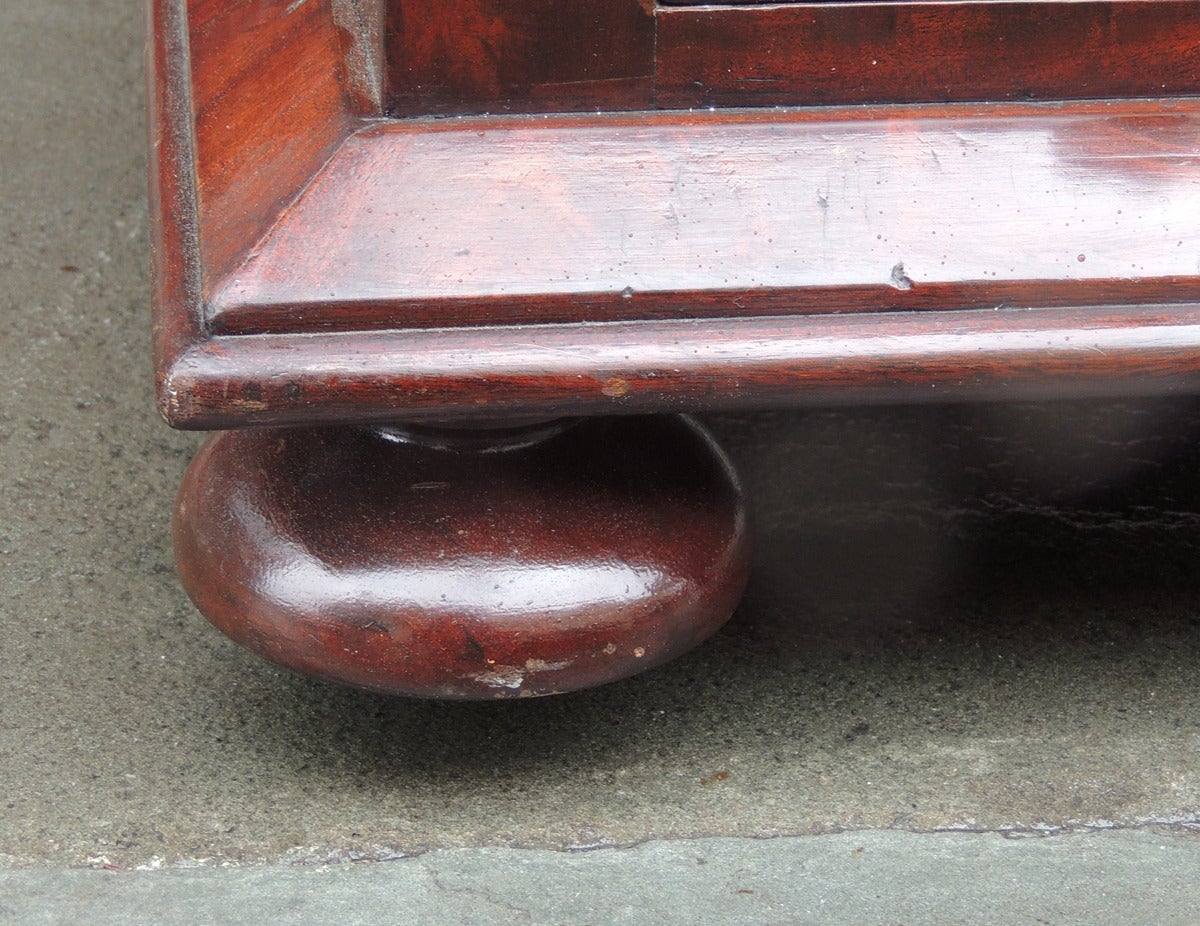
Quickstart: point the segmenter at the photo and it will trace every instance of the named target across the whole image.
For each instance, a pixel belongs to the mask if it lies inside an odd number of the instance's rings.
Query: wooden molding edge
[[[189,77],[190,59],[185,7],[179,0],[146,0],[147,42],[145,51],[148,106],[148,164],[150,241],[152,270],[152,299],[155,306],[153,336],[160,409],[168,415],[164,392],[170,370],[181,354],[205,334],[205,308],[203,304],[196,180],[192,167],[195,161],[195,135]]]
[[[1183,305],[1098,307],[1070,309],[988,310],[499,327],[360,333],[216,337],[194,347],[173,362],[162,384],[163,411],[173,426],[192,429],[220,429],[250,426],[461,419],[689,411],[763,406],[1168,394],[1200,392],[1200,302]]]

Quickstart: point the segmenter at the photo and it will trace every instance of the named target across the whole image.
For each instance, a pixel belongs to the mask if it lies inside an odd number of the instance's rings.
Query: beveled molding
[[[1200,214],[1200,103],[1192,98],[831,107],[387,121],[376,108],[382,64],[355,41],[375,41],[372,3],[264,0],[230,6],[210,0],[150,0],[151,226],[159,408],[173,425],[190,428],[605,414],[790,404],[1190,392],[1200,387],[1200,231],[1187,217]],[[322,293],[323,277],[280,283],[268,254],[297,242],[320,254],[345,244],[334,214],[294,234],[358,145],[385,155],[409,133],[436,154],[425,180],[472,182],[471,164],[451,165],[453,132],[498,140],[506,132],[556,139],[534,179],[594,204],[548,233],[595,246],[580,251],[580,275],[594,274],[590,289],[536,278],[507,293],[485,276],[459,292],[411,294],[388,278],[362,278],[363,292]],[[726,185],[712,212],[689,224],[664,198],[658,228],[717,228],[719,249],[750,232],[745,251],[689,270],[688,247],[668,244],[609,274],[600,259],[618,253],[608,208],[630,183],[661,191],[679,166],[693,170],[707,195]],[[479,266],[522,251],[521,238],[482,245],[495,231],[464,213],[447,219],[437,246],[474,231],[479,237],[461,244]],[[946,212],[943,186],[956,138],[981,172],[959,176],[955,196],[992,203],[973,217]],[[1040,209],[1007,255],[978,231],[995,210]],[[796,256],[728,286],[717,279],[726,267],[769,252],[777,233],[795,235]],[[871,232],[870,204],[877,181],[888,190],[892,224],[904,240],[887,250]],[[754,196],[791,166],[813,181],[768,210]],[[573,138],[608,152],[581,181]],[[812,251],[831,235],[842,261],[825,270]],[[491,187],[473,190],[495,221],[505,216]],[[744,162],[732,137],[742,130],[761,141]],[[938,276],[933,234],[946,241],[951,269]],[[398,246],[418,235],[419,216],[391,231]],[[230,298],[251,277],[260,301]],[[1171,22],[1191,0],[1163,3]],[[380,228],[366,220],[349,233],[373,236]],[[1011,176],[998,170],[1003,157],[1014,158]],[[655,138],[637,149],[638,132]]]

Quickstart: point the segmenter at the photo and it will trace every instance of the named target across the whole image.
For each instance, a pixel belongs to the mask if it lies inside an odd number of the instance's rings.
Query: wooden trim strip
[[[206,332],[202,290],[196,183],[193,170],[195,162],[195,134],[190,86],[190,61],[186,12],[183,0],[147,0],[146,76],[149,105],[148,144],[149,218],[154,312],[153,340],[158,382],[162,390],[170,368],[187,348],[204,337]]]
[[[361,423],[405,420],[632,413],[785,405],[1164,394],[1200,392],[1200,303],[1176,306],[980,311],[501,327],[318,335],[271,335],[215,338],[194,348],[174,363],[165,390],[167,415],[175,426],[200,429],[309,423]]]
[[[633,121],[615,117],[457,122],[455,132],[391,123],[356,134],[211,300],[210,315],[216,333],[237,334],[885,311],[1184,302],[1200,299],[1198,216],[1200,212],[1200,101],[1147,107],[1123,104],[1009,108],[1007,114],[968,107],[897,108],[877,118],[845,118],[845,109],[810,113],[654,113]]]
[[[1064,99],[1179,95],[1200,93],[1200,2],[1193,0],[1074,0],[1056,3],[1045,0],[926,2],[787,3],[778,5],[659,6],[657,13],[656,104],[659,108],[702,106],[750,106],[979,100]]]

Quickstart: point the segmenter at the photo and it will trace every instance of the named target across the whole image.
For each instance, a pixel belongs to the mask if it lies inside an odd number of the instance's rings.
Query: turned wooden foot
[[[205,444],[188,470],[179,498],[174,532],[178,566],[185,587],[202,614],[233,639],[275,662],[331,680],[387,692],[438,698],[486,698],[543,695],[587,687],[636,673],[694,647],[728,619],[742,594],[748,571],[750,538],[744,499],[729,462],[697,424],[683,418],[591,419],[579,423],[482,432],[349,428],[250,430],[217,434]]]

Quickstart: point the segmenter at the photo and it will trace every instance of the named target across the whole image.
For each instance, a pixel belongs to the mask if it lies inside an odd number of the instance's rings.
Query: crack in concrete
[[[493,896],[491,892],[484,888],[467,886],[461,887],[450,887],[442,882],[442,872],[424,858],[418,858],[416,862],[439,893],[462,896],[481,900],[500,910],[521,916],[532,925],[534,918],[531,910],[516,906]]]
[[[264,861],[232,861],[218,857],[187,859],[128,867],[107,865],[79,866],[112,871],[187,870],[282,868],[310,869],[412,862],[418,863],[435,879],[437,887],[449,893],[465,890],[446,886],[440,880],[441,874],[429,865],[429,857],[455,852],[487,850],[525,852],[546,852],[565,856],[612,852],[626,852],[657,843],[681,845],[715,839],[729,839],[763,843],[785,840],[814,840],[850,834],[899,834],[919,836],[950,835],[996,835],[1007,839],[1050,838],[1098,833],[1152,833],[1178,837],[1200,837],[1200,812],[1167,817],[1149,817],[1126,823],[1099,821],[1001,826],[952,825],[929,827],[852,827],[832,826],[810,831],[746,834],[712,832],[679,836],[649,836],[643,839],[583,846],[566,844],[525,843],[485,844],[474,846],[438,846],[404,849],[381,847],[371,853],[362,853],[334,847],[309,847],[310,857],[302,860],[288,854]],[[0,869],[29,869],[53,867],[32,861],[0,856]]]

